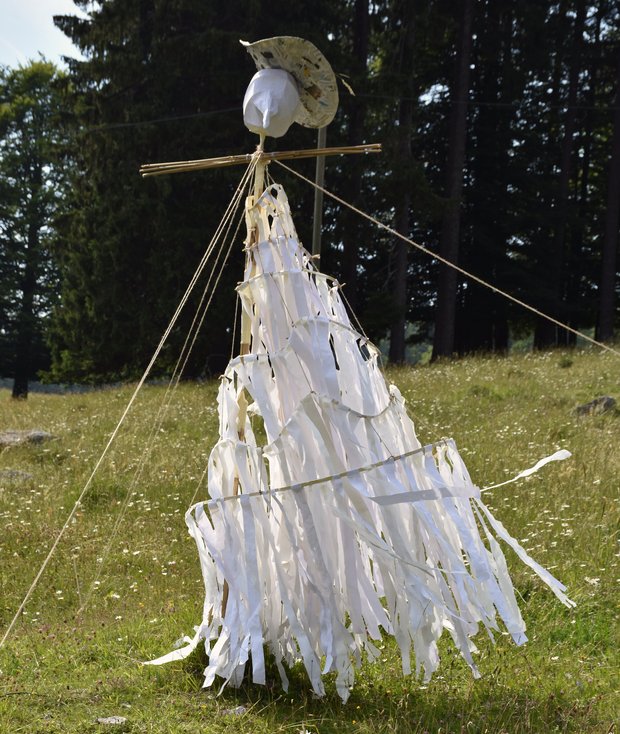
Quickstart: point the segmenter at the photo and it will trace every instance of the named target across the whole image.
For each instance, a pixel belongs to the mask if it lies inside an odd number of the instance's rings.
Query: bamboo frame
[[[260,150],[252,154],[231,155],[213,158],[150,164],[145,164],[140,167],[139,171],[142,176],[146,177],[214,168],[218,168],[250,163],[254,158],[265,164],[272,160],[298,159],[325,156],[364,153],[378,153],[382,151],[380,143],[352,146],[341,146],[312,149],[266,152]]]

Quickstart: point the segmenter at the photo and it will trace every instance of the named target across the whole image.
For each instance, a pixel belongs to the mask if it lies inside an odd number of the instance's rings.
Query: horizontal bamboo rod
[[[278,160],[361,153],[381,153],[381,143],[352,146],[333,147],[269,152],[258,152],[251,154],[232,155],[206,159],[148,164],[141,165],[140,174],[144,177],[214,168],[217,168],[250,163],[254,158],[267,163],[271,160]]]

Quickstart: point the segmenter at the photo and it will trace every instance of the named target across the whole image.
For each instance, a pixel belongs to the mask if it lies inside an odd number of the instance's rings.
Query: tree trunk
[[[390,336],[389,362],[395,364],[403,364],[406,360],[406,325],[407,303],[407,280],[409,245],[403,241],[399,239],[395,245],[394,260],[394,268],[395,274],[394,281],[393,300],[395,307],[395,316],[391,326]],[[396,205],[395,228],[399,233],[409,237],[411,196],[408,190],[404,190],[401,198]]]
[[[524,76],[515,73],[515,46],[520,40],[515,37],[516,11],[514,6],[497,3],[488,3],[485,15],[476,19],[476,77],[471,84],[474,114],[472,163],[470,178],[474,181],[468,197],[467,238],[461,236],[460,259],[470,271],[503,288],[507,286],[507,249],[511,224],[509,220],[511,210],[509,185],[512,180],[512,163],[509,153],[513,143],[513,126],[515,111],[510,102],[523,96]],[[464,292],[456,322],[455,349],[462,353],[485,351],[505,352],[508,347],[508,304],[504,298],[475,283],[470,283]]]
[[[609,172],[604,236],[602,254],[602,266],[600,282],[600,290],[599,311],[597,329],[597,338],[602,341],[611,340],[614,335],[615,307],[615,297],[620,199],[620,52],[617,61],[617,73],[612,150]]]
[[[400,68],[401,78],[407,78],[408,82],[403,85],[403,96],[400,101],[396,148],[398,159],[397,165],[406,172],[405,179],[400,198],[396,201],[395,212],[395,229],[406,237],[410,235],[411,186],[409,174],[412,164],[411,141],[414,99],[412,70],[414,45],[414,3],[410,0],[405,6],[403,17],[403,29],[402,48],[400,58]],[[393,291],[394,317],[390,331],[389,362],[402,365],[406,360],[406,341],[405,337],[407,310],[407,284],[409,244],[399,239],[395,244],[394,257],[394,284]]]
[[[600,2],[597,12],[593,34],[593,42],[589,52],[588,85],[583,125],[580,131],[578,146],[583,152],[575,177],[575,183],[577,203],[577,216],[573,223],[570,241],[570,250],[568,256],[567,281],[567,302],[574,306],[567,323],[576,329],[587,320],[589,310],[584,302],[584,290],[582,272],[582,265],[589,256],[586,245],[588,239],[587,224],[590,207],[590,184],[594,142],[594,129],[596,112],[598,79],[601,56],[601,28],[604,11],[604,5]],[[568,332],[567,340],[568,346],[576,346],[576,335]]]
[[[546,309],[550,315],[561,321],[566,321],[565,295],[567,234],[567,219],[569,211],[569,198],[577,111],[576,107],[585,17],[585,0],[579,0],[575,17],[573,51],[569,71],[569,86],[564,134],[562,142],[558,191],[552,216],[554,220],[554,233],[552,241],[548,270],[550,299]],[[566,343],[567,332],[558,333],[558,327],[545,319],[539,318],[536,327],[534,341],[535,348],[543,348],[556,344]]]
[[[348,209],[344,217],[346,222],[343,241],[343,254],[342,277],[346,287],[345,293],[349,304],[353,312],[357,312],[359,307],[358,288],[359,246],[359,217]],[[354,79],[364,80],[367,75],[367,66],[369,42],[369,0],[356,0],[353,29]],[[366,104],[363,97],[355,96],[349,100],[351,111],[347,137],[349,145],[356,145],[363,142],[364,126],[366,111]],[[363,175],[365,164],[364,156],[352,156],[355,160],[347,161],[349,168],[350,195],[348,200],[356,205],[360,205]]]
[[[446,187],[447,205],[443,218],[439,249],[441,255],[451,262],[458,263],[461,208],[467,129],[467,104],[469,95],[470,63],[472,42],[473,0],[466,0],[462,7],[462,18],[452,104],[450,114]],[[455,269],[441,263],[439,271],[438,294],[433,351],[433,359],[443,356],[450,356],[454,349],[457,289],[457,274]]]
[[[17,334],[12,397],[16,399],[24,399],[28,398],[29,383],[32,367],[32,348],[36,326],[34,308],[34,300],[37,284],[36,265],[38,258],[40,227],[38,223],[33,222],[28,225],[28,244],[21,287],[22,293],[19,313],[17,319]]]

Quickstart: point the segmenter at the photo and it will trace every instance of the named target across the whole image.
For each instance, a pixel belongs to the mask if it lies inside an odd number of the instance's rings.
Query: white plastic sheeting
[[[185,518],[197,544],[206,591],[202,623],[184,648],[156,660],[157,664],[185,657],[204,639],[209,660],[204,686],[220,678],[237,686],[250,662],[254,682],[265,683],[265,646],[274,657],[286,690],[286,667],[302,660],[316,695],[324,695],[323,674],[335,671],[337,692],[346,701],[362,658],[375,659],[382,633],[394,635],[401,653],[403,673],[423,671],[426,679],[439,667],[437,641],[446,629],[476,676],[473,637],[482,627],[491,635],[503,624],[518,645],[526,641],[525,628],[497,536],[513,548],[567,606],[572,605],[560,583],[528,556],[484,505],[452,440],[421,447],[397,387],[386,384],[378,365],[378,350],[352,327],[335,281],[317,271],[297,239],[284,190],[273,184],[248,211],[248,222],[257,229],[257,243],[249,247],[245,279],[237,289],[251,324],[251,353],[232,359],[223,377],[219,393],[220,439],[211,453],[208,470],[209,500],[192,506]],[[251,400],[247,415],[239,409],[242,392]]]
[[[255,74],[248,87],[244,98],[243,105],[244,124],[252,132],[273,137],[282,137],[293,123],[301,104],[296,83],[292,75],[282,69],[262,69]]]

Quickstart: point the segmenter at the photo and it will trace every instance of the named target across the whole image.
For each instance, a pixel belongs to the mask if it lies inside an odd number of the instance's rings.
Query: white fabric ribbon
[[[202,621],[193,638],[184,638],[185,646],[146,664],[157,665],[186,658],[203,639],[209,660],[203,685],[210,686],[217,679],[239,686],[249,663],[255,683],[266,682],[265,647],[273,654],[285,691],[288,685],[285,667],[302,662],[315,694],[324,695],[323,673],[334,671],[338,694],[346,701],[364,655],[374,659],[379,653],[374,643],[385,632],[394,636],[401,654],[403,673],[410,673],[413,652],[416,672],[428,679],[439,665],[439,640],[445,629],[476,676],[473,637],[482,626],[491,637],[502,623],[519,645],[526,640],[524,624],[498,538],[506,542],[567,606],[572,606],[561,583],[534,561],[485,506],[451,438],[422,448],[398,389],[385,383],[378,366],[378,354],[352,326],[338,290],[327,277],[317,273],[295,235],[285,195],[281,187],[271,186],[247,213],[260,239],[249,248],[245,282],[238,288],[244,311],[251,320],[252,351],[230,362],[219,391],[220,438],[208,460],[208,500],[194,504],[186,514],[187,527],[197,545],[206,594]],[[569,451],[559,451],[507,481],[485,488],[489,490],[531,475],[548,463],[569,458]],[[245,390],[253,399],[252,411],[240,426],[239,400]],[[253,430],[260,418],[269,443],[262,448],[263,434]]]
[[[537,472],[541,468],[550,462],[566,460],[572,456],[571,452],[563,449],[557,451],[553,454],[543,458],[540,460],[533,466],[521,472],[514,477],[506,481],[482,488],[481,491],[483,492],[513,483],[521,479],[532,475]]]

